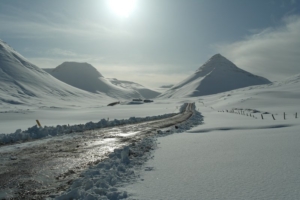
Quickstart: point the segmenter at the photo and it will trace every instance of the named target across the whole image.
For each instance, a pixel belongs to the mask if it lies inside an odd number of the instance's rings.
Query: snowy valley
[[[300,195],[299,147],[300,113],[300,74],[274,82],[241,69],[220,54],[214,55],[193,74],[174,86],[165,86],[158,92],[147,88],[137,83],[110,78],[106,78],[89,63],[65,62],[54,69],[43,70],[29,61],[4,42],[0,40],[0,183],[0,199],[103,199],[107,200],[128,199],[171,199],[298,199]],[[153,103],[129,104],[134,98],[153,99]],[[121,101],[116,106],[106,106],[113,101]],[[35,124],[37,119],[41,123],[41,127]]]

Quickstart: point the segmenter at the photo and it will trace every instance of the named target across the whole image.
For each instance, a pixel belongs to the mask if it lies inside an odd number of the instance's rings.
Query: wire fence
[[[298,119],[298,112],[292,113],[288,113],[284,112],[280,114],[274,114],[267,112],[260,112],[256,110],[247,109],[249,110],[247,111],[240,109],[232,109],[230,110],[219,110],[218,112],[228,113],[237,114],[254,118],[255,119],[259,119],[263,120],[268,119],[279,120],[281,119],[285,120],[294,119]]]

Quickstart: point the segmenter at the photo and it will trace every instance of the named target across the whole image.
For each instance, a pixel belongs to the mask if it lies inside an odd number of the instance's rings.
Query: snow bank
[[[157,146],[155,136],[146,136],[145,138],[138,142],[126,146],[121,149],[117,149],[104,161],[95,166],[90,168],[81,175],[80,178],[74,181],[68,190],[59,196],[50,195],[57,200],[70,199],[85,199],[94,200],[98,199],[109,200],[113,200],[124,199],[130,196],[126,191],[120,191],[118,188],[126,183],[134,181],[140,177],[139,173],[144,163],[152,157],[152,152]],[[202,123],[203,118],[201,114],[195,110],[195,106],[193,106],[194,114],[190,119],[174,128],[157,131],[158,136],[162,136],[177,132],[179,133],[189,129],[194,126]],[[184,104],[181,110],[186,110],[182,109],[188,105]],[[148,171],[152,169],[144,169]]]
[[[174,116],[176,114],[174,113],[170,114],[166,114],[155,116],[148,116],[143,118],[141,117],[131,117],[128,119],[122,119],[120,120],[116,119],[109,121],[109,119],[102,119],[98,122],[94,123],[95,122],[89,122],[85,124],[71,125],[72,126],[66,125],[48,126],[40,128],[36,125],[24,131],[20,129],[16,130],[14,133],[6,134],[0,134],[0,144],[5,144],[14,143],[20,141],[27,141],[33,139],[38,139],[46,137],[56,136],[65,134],[69,134],[75,132],[82,132],[87,130],[91,130],[101,128],[111,127],[121,125],[130,124],[149,121],[162,119]],[[180,113],[184,111],[187,104],[183,104],[180,109]]]

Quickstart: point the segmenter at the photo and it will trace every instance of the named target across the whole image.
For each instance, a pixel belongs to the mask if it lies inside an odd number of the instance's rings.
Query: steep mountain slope
[[[46,69],[51,75],[60,80],[72,86],[94,93],[103,93],[111,97],[119,99],[119,98],[124,99],[138,98],[142,98],[141,94],[131,89],[119,87],[113,84],[99,73],[93,66],[87,63],[68,62],[64,62],[53,70]]]
[[[120,87],[127,89],[131,89],[136,91],[140,93],[144,98],[148,99],[152,99],[156,97],[161,93],[158,92],[147,88],[137,83],[136,83],[129,81],[119,80],[115,78],[108,78],[109,81],[113,84]]]
[[[38,100],[39,103],[47,101],[50,102],[59,101],[72,98],[79,100],[79,97],[92,99],[103,98],[109,98],[104,95],[95,95],[91,93],[75,88],[60,81],[56,79],[38,67],[32,64],[21,55],[8,45],[4,42],[0,40],[0,103],[7,104],[36,104]]]
[[[207,95],[214,94],[227,91],[245,87],[254,85],[267,84],[272,82],[264,78],[254,75],[239,68],[234,64],[220,54],[217,54],[212,57],[203,65],[192,75],[180,83],[174,86],[161,95],[159,96],[164,98],[179,97],[191,97]]]

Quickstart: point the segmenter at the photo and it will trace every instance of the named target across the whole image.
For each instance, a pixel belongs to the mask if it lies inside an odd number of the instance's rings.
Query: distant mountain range
[[[258,76],[252,74],[239,68],[234,64],[220,54],[217,54],[212,57],[204,64],[192,75],[187,78],[181,82],[175,85],[163,93],[158,97],[163,98],[169,98],[188,97],[192,97],[208,95],[224,92],[254,85],[268,84],[271,83],[268,79]]]
[[[130,99],[133,98],[153,98],[157,97],[160,93],[149,89],[139,84],[132,82],[128,81],[124,81],[113,78],[106,78],[91,65],[87,63],[69,62],[65,62],[60,65],[54,69],[43,69],[53,76],[58,79],[74,87],[94,93],[102,93],[114,98]]]
[[[255,85],[268,84],[272,82],[262,77],[254,75],[239,68],[230,61],[218,53],[212,57],[193,74],[181,82],[173,86],[163,86],[160,91],[167,90],[161,94],[159,92],[146,88],[138,83],[110,78],[106,78],[91,65],[87,63],[65,62],[54,69],[45,69],[43,70],[31,63],[25,58],[4,42],[0,40],[0,105],[10,104],[29,105],[42,104],[40,103],[62,101],[64,102],[77,101],[85,102],[87,99],[97,101],[102,100],[111,101],[114,99],[123,99],[142,98],[151,99],[156,97],[163,98],[171,98],[194,97],[219,93]]]

